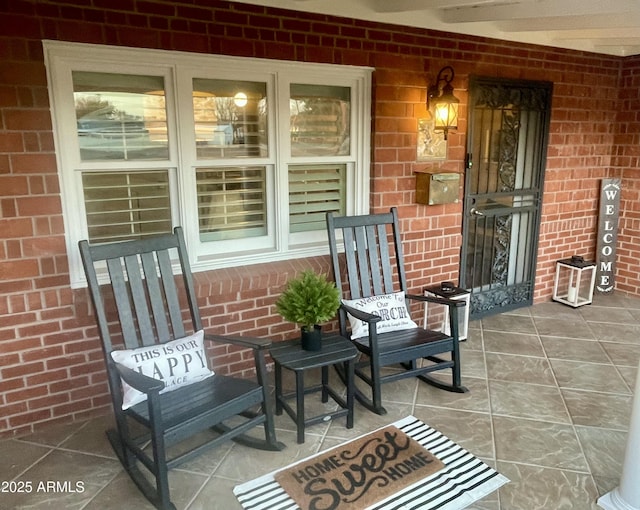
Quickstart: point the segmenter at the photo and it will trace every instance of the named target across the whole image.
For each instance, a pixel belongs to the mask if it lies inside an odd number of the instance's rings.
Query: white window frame
[[[54,139],[60,184],[71,284],[74,288],[86,285],[77,246],[79,240],[88,238],[81,177],[83,171],[119,169],[124,162],[80,161],[73,96],[72,71],[87,71],[164,76],[165,84],[169,141],[169,158],[165,160],[127,161],[125,166],[132,169],[169,168],[172,223],[183,226],[193,270],[199,271],[328,254],[326,231],[289,234],[287,167],[291,165],[311,163],[345,164],[347,168],[346,199],[346,214],[365,214],[369,213],[371,82],[372,68],[235,57],[52,41],[43,41],[47,71]],[[204,166],[196,157],[191,94],[193,77],[253,81],[264,81],[267,85],[269,154],[265,157],[250,158],[246,160],[228,159],[228,165],[266,166],[267,170],[267,236],[249,239],[249,243],[221,241],[200,242],[196,193],[195,167]],[[349,87],[351,91],[350,155],[346,156],[324,157],[290,157],[289,98],[290,83],[316,84]]]

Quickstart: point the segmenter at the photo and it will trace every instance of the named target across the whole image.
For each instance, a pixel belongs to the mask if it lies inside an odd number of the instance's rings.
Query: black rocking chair
[[[168,470],[229,439],[254,447],[276,451],[285,447],[276,440],[273,417],[273,403],[266,387],[265,352],[271,341],[246,338],[231,338],[205,334],[203,341],[201,321],[182,231],[178,226],[173,233],[140,240],[94,245],[82,240],[79,246],[102,342],[117,429],[108,431],[107,435],[122,464],[142,493],[158,509],[175,509],[169,495]],[[253,349],[258,382],[211,373],[208,367],[204,345],[211,340]],[[170,457],[167,448],[208,429],[207,439],[197,446]],[[261,424],[264,428],[264,439],[247,436],[246,432]],[[176,252],[182,274],[180,278],[173,275],[171,255]],[[105,267],[109,284],[101,286],[102,276],[100,269]],[[150,472],[154,480],[150,482],[140,464]],[[140,362],[138,366],[128,365],[124,360]],[[117,313],[110,313],[114,301]],[[124,341],[124,349],[114,344]],[[192,382],[189,376],[200,373]],[[126,402],[131,394],[136,398]]]
[[[351,339],[360,352],[367,356],[356,364],[356,376],[371,387],[371,398],[356,388],[356,397],[365,407],[378,414],[387,413],[382,404],[382,384],[408,377],[416,377],[439,388],[461,393],[468,391],[461,383],[458,320],[458,308],[465,305],[464,301],[429,296],[408,294],[398,221],[397,210],[393,207],[389,213],[368,215],[336,217],[332,212],[326,215],[333,274],[337,287],[343,291],[343,297],[352,301],[348,304],[343,301],[339,313],[339,323],[341,335]],[[354,305],[354,300],[359,303],[374,302],[381,296],[404,291],[406,308],[401,312],[393,311],[392,316],[408,312],[410,301],[437,303],[447,306],[450,320],[450,334],[417,327],[414,322],[412,329],[404,329],[401,323],[395,330],[383,325],[384,314],[375,314]],[[353,325],[359,322],[368,326],[368,334],[353,339]],[[428,374],[442,370],[451,370],[451,383],[437,379]],[[382,368],[398,364],[403,370],[382,372]],[[344,247],[344,255],[339,254],[339,240]]]

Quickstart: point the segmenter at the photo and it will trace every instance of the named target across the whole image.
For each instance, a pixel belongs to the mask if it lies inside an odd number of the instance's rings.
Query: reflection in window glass
[[[266,83],[229,80],[201,79],[194,78],[193,83],[193,102],[197,155],[199,159],[233,158],[240,157],[264,157],[268,156],[267,137],[267,114]]]
[[[289,168],[289,193],[290,233],[326,229],[326,212],[333,212],[339,215],[345,215],[346,177],[346,165],[341,164],[337,165],[297,165]]]
[[[200,237],[202,241],[209,241],[246,238],[266,235],[267,230],[266,195],[266,169],[262,167],[228,167],[226,168],[198,168],[196,172],[199,224]]]
[[[89,240],[94,243],[139,239],[148,236],[170,232],[172,227],[169,191],[169,178],[167,169],[156,171],[141,171],[83,172],[82,177]]]
[[[292,156],[321,156],[350,155],[350,89],[346,87],[302,84],[290,84],[290,124],[291,150]]]
[[[73,81],[75,108],[81,159],[85,161],[106,160],[143,160],[168,158],[167,122],[165,104],[164,79],[160,76],[146,76],[73,71]]]

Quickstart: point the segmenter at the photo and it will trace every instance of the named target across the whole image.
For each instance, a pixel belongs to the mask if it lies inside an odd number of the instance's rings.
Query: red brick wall
[[[612,164],[616,170],[613,175],[622,179],[621,212],[619,227],[617,253],[616,288],[640,296],[640,274],[638,261],[640,252],[640,57],[633,57],[625,60],[621,73],[620,94],[621,101],[618,117],[618,127]]]
[[[469,74],[551,81],[555,83],[536,290],[537,301],[550,298],[554,260],[575,253],[594,256],[598,185],[602,177],[622,174],[626,182],[620,268],[620,287],[639,294],[639,286],[633,270],[638,251],[638,180],[633,174],[637,164],[638,61],[628,63],[623,59],[303,13],[211,0],[205,8],[185,1],[101,0],[0,0],[2,11],[0,37],[0,401],[0,435],[20,434],[56,421],[78,418],[105,411],[108,400],[100,350],[85,291],[70,291],[58,184],[41,39],[48,39],[374,67],[371,206],[375,211],[398,205],[404,232],[409,278],[414,289],[446,279],[457,280],[462,205],[428,206],[414,204],[414,171],[431,166],[462,171],[465,149],[467,87]],[[222,333],[245,333],[282,339],[295,331],[274,313],[273,302],[289,276],[309,266],[325,271],[328,265],[324,257],[197,274],[205,323]],[[426,85],[444,64],[456,69],[454,85],[461,104],[459,131],[450,134],[448,162],[428,164],[415,162],[417,118],[425,116]],[[242,372],[248,366],[243,352],[219,352],[218,369]],[[620,93],[629,117],[620,117],[620,134],[616,137]]]

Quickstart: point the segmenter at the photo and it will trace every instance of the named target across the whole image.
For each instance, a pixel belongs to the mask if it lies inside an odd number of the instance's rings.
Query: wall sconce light
[[[428,88],[427,93],[427,107],[432,113],[434,121],[434,131],[442,131],[444,134],[444,139],[447,140],[448,130],[457,129],[459,100],[453,94],[453,87],[451,83],[455,75],[453,68],[450,66],[445,66],[439,72],[437,76],[436,83]]]

